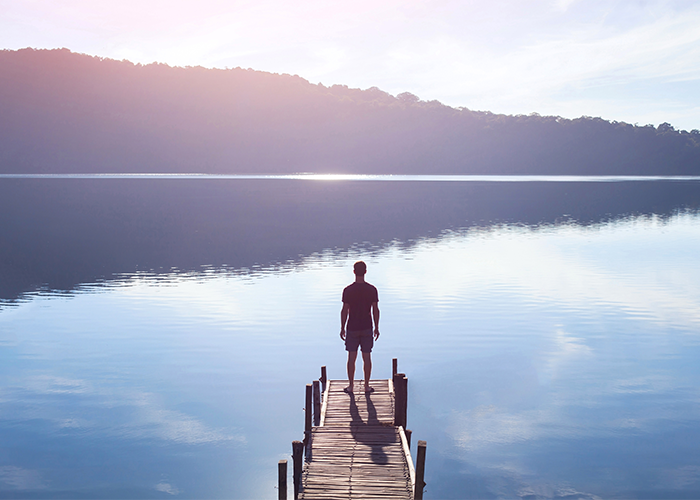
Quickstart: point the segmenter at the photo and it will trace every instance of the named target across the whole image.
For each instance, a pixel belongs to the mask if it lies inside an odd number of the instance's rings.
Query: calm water
[[[666,182],[613,183],[369,183],[239,179],[215,180],[0,179],[0,424],[0,498],[276,498],[276,463],[290,455],[291,441],[302,437],[304,387],[327,364],[330,378],[343,378],[345,355],[338,333],[341,289],[352,280],[352,263],[362,257],[368,264],[367,280],[379,287],[382,335],[374,350],[375,377],[388,378],[392,356],[409,378],[409,425],[416,439],[428,440],[426,498],[700,498],[700,215],[700,183]]]

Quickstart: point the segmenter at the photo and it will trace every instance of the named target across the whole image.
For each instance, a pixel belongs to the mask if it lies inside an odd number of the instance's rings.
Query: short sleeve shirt
[[[349,306],[349,317],[347,327],[347,331],[358,331],[372,329],[371,307],[373,303],[378,302],[378,290],[372,285],[365,282],[355,282],[343,289],[342,302]]]

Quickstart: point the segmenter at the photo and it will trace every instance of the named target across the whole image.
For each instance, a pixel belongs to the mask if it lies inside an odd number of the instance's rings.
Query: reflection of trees
[[[312,253],[328,251],[343,254],[358,244],[377,249],[393,244],[408,245],[421,238],[438,237],[447,230],[505,224],[531,225],[567,223],[593,224],[637,214],[655,214],[666,218],[681,210],[700,210],[700,183],[661,182],[615,183],[459,183],[376,182],[119,180],[3,180],[0,184],[0,299],[11,299],[38,287],[66,290],[118,274],[142,271],[160,273],[201,271],[203,266],[239,270],[255,266],[296,265]]]
[[[661,174],[700,173],[700,131],[677,131],[669,124],[639,126],[587,117],[572,120],[538,114],[509,116],[445,106],[436,101],[425,102],[407,91],[395,97],[374,87],[363,91],[342,86],[313,85],[299,77],[239,69],[173,68],[163,64],[140,65],[74,54],[66,50],[42,50],[0,51],[0,129],[0,172],[130,172],[143,171],[252,173],[257,172],[454,173],[494,173]]]

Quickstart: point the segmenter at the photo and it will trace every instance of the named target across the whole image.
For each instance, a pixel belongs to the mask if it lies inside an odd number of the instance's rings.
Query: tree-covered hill
[[[141,65],[55,50],[0,51],[0,173],[167,172],[242,173],[289,173],[293,172],[427,174],[700,174],[700,131],[677,131],[670,124],[639,126],[587,117],[572,120],[546,116],[509,116],[449,107],[435,101],[425,102],[408,93],[394,97],[378,89],[359,90],[340,86],[314,85],[297,76],[272,74],[248,69],[179,68],[160,64]]]

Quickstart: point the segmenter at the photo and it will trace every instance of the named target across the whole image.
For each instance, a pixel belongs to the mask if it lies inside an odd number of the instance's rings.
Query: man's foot
[[[352,394],[353,392],[353,387],[349,386],[343,389],[344,392],[348,394]]]
[[[374,388],[372,387],[365,387],[365,393],[370,393],[374,392]]]

